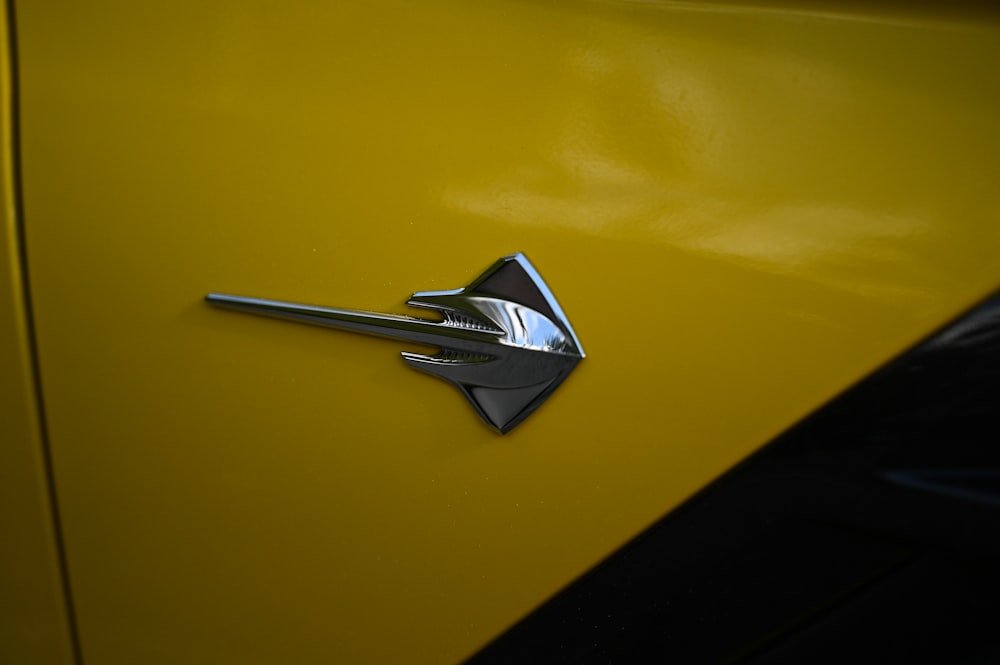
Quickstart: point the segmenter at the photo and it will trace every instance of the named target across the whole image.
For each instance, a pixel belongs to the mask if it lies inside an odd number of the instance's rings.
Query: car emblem
[[[544,402],[585,356],[571,325],[540,275],[522,253],[502,258],[464,289],[416,292],[406,304],[434,311],[442,317],[439,321],[420,318],[331,308],[213,293],[206,295],[207,302],[226,308],[440,347],[436,356],[402,352],[403,359],[409,366],[450,382],[464,394],[484,420],[503,434],[511,430]]]

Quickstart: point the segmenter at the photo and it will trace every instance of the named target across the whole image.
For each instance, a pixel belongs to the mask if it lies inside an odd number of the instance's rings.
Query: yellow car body
[[[2,245],[0,251],[0,486],[5,544],[0,550],[0,654],[10,663],[459,663],[625,542],[807,414],[994,292],[1000,285],[1000,124],[1000,25],[972,9],[947,13],[890,7],[622,2],[129,2],[49,3],[16,0],[5,16],[2,80]],[[461,287],[500,256],[521,251],[530,257],[559,298],[588,356],[548,402],[506,437],[487,428],[452,388],[407,369],[397,356],[404,344],[215,311],[202,301],[210,290],[401,314],[412,291]]]

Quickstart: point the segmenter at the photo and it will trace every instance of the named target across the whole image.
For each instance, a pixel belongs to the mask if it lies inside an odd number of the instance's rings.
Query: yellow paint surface
[[[27,2],[19,14],[25,208],[41,364],[58,491],[84,656],[88,663],[445,663],[459,661],[565,584],[800,417],[999,287],[1000,31],[994,23],[871,14],[659,3],[399,2]],[[208,290],[397,313],[411,291],[462,287],[502,254],[526,252],[555,292],[589,355],[554,397],[503,439],[484,427],[454,388],[407,369],[397,355],[406,345],[210,309],[201,300]]]

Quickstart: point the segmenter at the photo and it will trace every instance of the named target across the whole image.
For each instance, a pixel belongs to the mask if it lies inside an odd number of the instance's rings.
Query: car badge
[[[464,289],[416,292],[406,304],[440,314],[440,320],[331,308],[213,293],[205,297],[212,304],[242,311],[440,347],[436,355],[402,352],[406,364],[454,384],[472,404],[483,419],[502,433],[508,432],[542,404],[586,355],[557,301],[532,264],[522,253],[502,258]]]

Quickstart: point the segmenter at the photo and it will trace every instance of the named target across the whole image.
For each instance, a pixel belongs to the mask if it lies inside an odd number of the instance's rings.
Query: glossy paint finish
[[[995,24],[871,13],[647,3],[396,3],[28,2],[19,13],[24,185],[32,291],[52,451],[83,652],[92,663],[457,662],[781,430],[1000,285],[1000,211],[996,202],[1000,36]],[[220,316],[201,300],[212,289],[380,309],[417,285],[434,289],[468,282],[492,257],[518,250],[533,257],[586,343],[588,359],[532,419],[502,440],[473,418],[438,426],[441,415],[468,408],[451,388],[410,372],[379,341],[278,322]]]
[[[32,358],[28,308],[25,296],[13,161],[12,123],[12,83],[7,5],[0,7],[0,663],[67,664],[73,662],[73,651],[50,494],[49,481]]]

